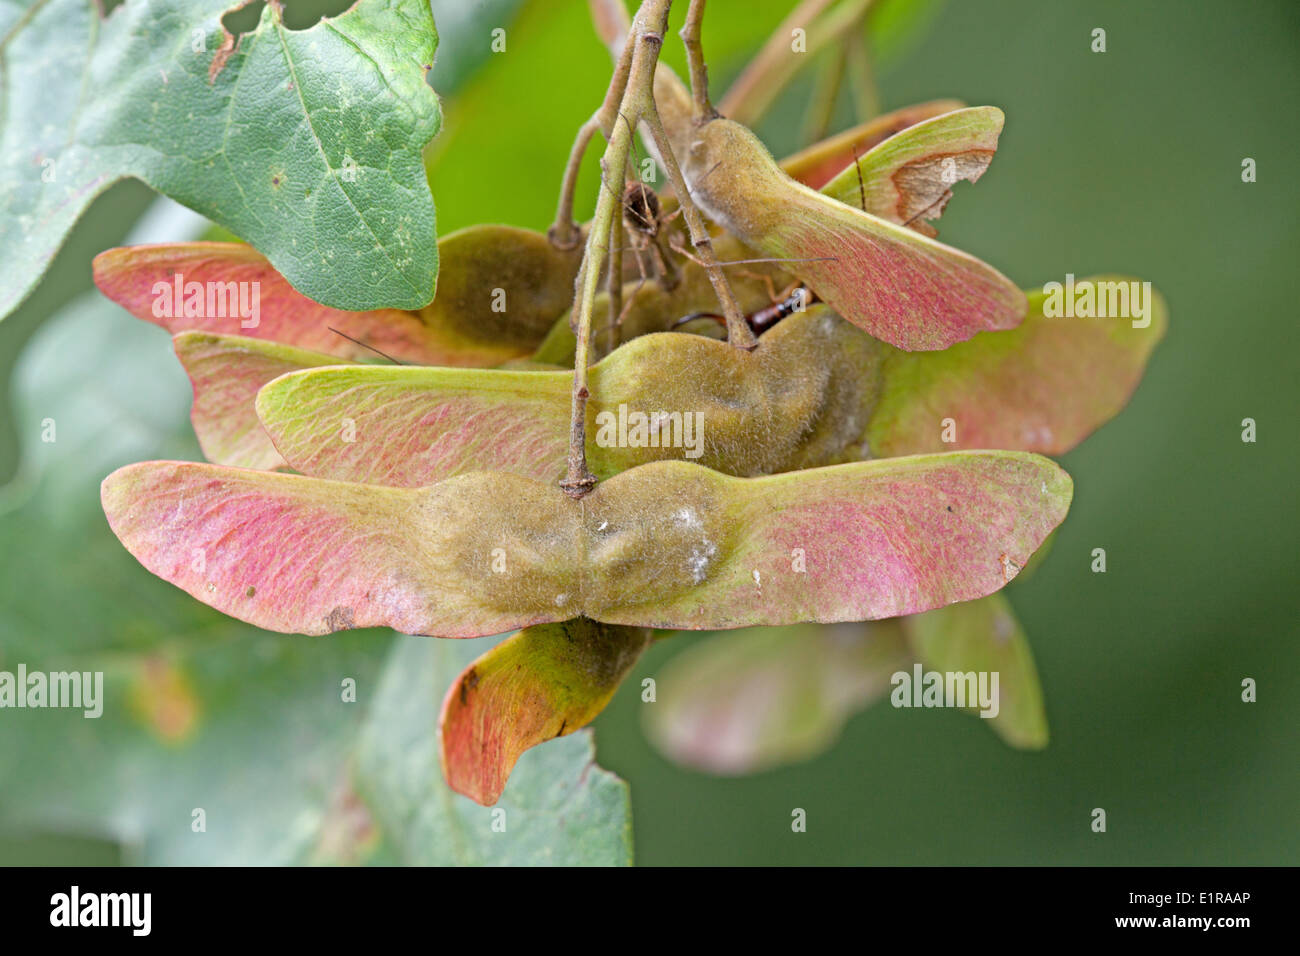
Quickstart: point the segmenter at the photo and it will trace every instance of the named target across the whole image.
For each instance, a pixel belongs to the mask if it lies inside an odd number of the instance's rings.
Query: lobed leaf
[[[1025,316],[1025,295],[1005,277],[976,258],[805,187],[784,175],[760,141],[745,127],[722,118],[696,127],[683,172],[700,207],[742,242],[770,256],[786,259],[785,266],[842,316],[881,340],[910,351],[944,349],[983,330],[1013,328]]]
[[[654,333],[631,340],[591,368],[587,414],[588,466],[603,478],[649,461],[687,457],[728,474],[751,475],[790,470],[833,460],[857,443],[877,398],[880,344],[821,307],[787,317],[764,335],[754,353],[737,350],[720,341],[688,334]],[[572,372],[562,372],[356,366],[313,369],[285,375],[264,387],[257,399],[257,412],[278,450],[298,472],[325,478],[412,487],[427,485],[467,470],[502,470],[547,481],[562,474],[567,456]],[[626,425],[631,414],[648,416],[640,435]]]
[[[410,633],[464,638],[585,616],[605,623],[673,629],[717,629],[814,621],[867,620],[913,613],[989,594],[1004,586],[1066,514],[1072,490],[1070,478],[1048,459],[1017,452],[987,452],[870,461],[759,478],[736,478],[678,461],[658,461],[617,474],[580,500],[569,499],[557,486],[502,472],[466,473],[422,489],[388,488],[182,462],[147,462],[121,468],[104,481],[101,498],[112,529],[146,568],[227,614],[272,630],[315,633],[383,624]]]
[[[9,1],[0,8],[0,98],[0,136],[7,145],[0,162],[0,254],[7,265],[0,277],[0,316],[7,314],[29,293],[88,204],[113,183],[133,176],[255,244],[302,294],[340,309],[419,308],[433,297],[438,268],[434,207],[421,161],[422,150],[442,124],[438,98],[426,81],[438,40],[425,0],[363,0],[301,32],[285,29],[279,3],[266,4],[257,28],[235,40],[222,25],[222,15],[240,5],[232,0],[127,0],[108,15],[87,0]]]
[[[486,806],[497,802],[520,755],[534,745],[575,732],[590,723],[604,708],[650,640],[646,629],[611,626],[579,618],[522,629],[474,661],[452,684],[444,698],[439,721],[442,767],[449,787]]]
[[[1153,349],[1163,336],[1168,321],[1166,303],[1158,293],[1151,294],[1149,326],[1135,329],[1131,318],[1049,318],[1043,313],[1047,297],[1040,291],[1029,292],[1029,317],[1015,330],[982,333],[941,353],[892,352],[885,361],[881,397],[865,434],[870,455],[881,457],[925,453],[947,449],[1004,448],[1058,455],[1068,451],[1121,410],[1137,387]],[[955,422],[955,441],[943,442],[945,418]],[[1125,277],[1099,276],[1082,282],[1130,282]]]

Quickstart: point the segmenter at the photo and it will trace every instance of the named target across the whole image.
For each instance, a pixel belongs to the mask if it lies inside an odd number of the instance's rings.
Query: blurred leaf
[[[591,865],[623,865],[631,862],[631,823],[628,785],[596,765],[591,731],[583,730],[522,754],[498,803],[489,809],[453,792],[442,779],[436,730],[443,692],[474,659],[488,649],[497,638],[453,641],[401,636],[386,667],[370,719],[360,741],[357,758],[359,787],[379,824],[401,849],[400,860],[410,864]]]
[[[1007,598],[1000,592],[979,600],[953,605],[903,619],[903,626],[916,656],[926,668],[940,672],[998,673],[998,714],[987,719],[990,725],[1007,743],[1019,748],[1038,749],[1047,746],[1049,734],[1039,678],[1026,637]]]
[[[658,700],[642,710],[647,736],[664,755],[682,765],[722,775],[745,774],[811,758],[832,746],[848,718],[888,692],[891,674],[913,661],[897,620],[861,624],[824,626],[812,624],[738,630],[706,636],[670,660],[657,679]]]
[[[867,22],[873,60],[877,70],[888,68],[905,58],[919,43],[938,20],[946,0],[878,0],[873,5]]]
[[[432,75],[432,85],[444,96],[455,90],[492,57],[492,31],[499,28],[513,34],[510,24],[524,0],[476,0],[472,4],[462,0],[430,0],[439,40],[439,46]]]
[[[586,3],[531,2],[524,4],[508,33],[505,52],[491,55],[473,80],[444,104],[446,126],[425,154],[429,180],[457,185],[439,193],[439,218],[444,232],[479,223],[503,223],[545,230],[554,213],[564,165],[576,131],[599,106],[612,72],[612,64],[591,27]],[[595,201],[599,139],[590,150],[578,194],[578,215],[588,215]]]
[[[420,169],[420,153],[442,122],[437,96],[425,81],[438,42],[426,0],[364,0],[344,13],[301,32],[284,29],[276,4],[266,4],[258,28],[235,41],[220,21],[237,0],[129,0],[105,19],[88,0],[3,0],[0,4],[0,57],[4,58],[2,138],[9,146],[0,162],[0,252],[7,264],[0,282],[0,316],[8,314],[30,292],[87,204],[114,182],[132,175],[253,242],[301,292],[337,308],[421,307],[432,298],[437,270],[433,202]]]
[[[456,644],[365,630],[321,639],[268,634],[222,616],[147,573],[117,544],[100,513],[97,486],[102,475],[125,462],[159,455],[198,456],[186,422],[188,388],[162,334],[100,299],[84,299],[41,331],[19,364],[17,406],[28,453],[19,478],[0,495],[0,547],[11,556],[0,579],[0,669],[104,671],[104,711],[96,720],[70,709],[6,710],[0,723],[0,826],[100,834],[125,842],[137,862],[157,863],[458,862],[465,859],[461,844],[426,842],[430,830],[471,825],[472,813],[489,813],[444,788],[437,767],[437,703],[463,665],[484,649],[481,641]],[[626,786],[591,766],[591,741],[572,739],[524,756],[501,804],[511,813],[508,834],[492,833],[472,858],[483,861],[627,862],[629,823]],[[420,827],[392,815],[399,783],[404,805]],[[420,746],[430,755],[419,779],[409,772]],[[357,703],[343,702],[343,680],[355,680]],[[194,809],[205,811],[206,832],[191,830]]]

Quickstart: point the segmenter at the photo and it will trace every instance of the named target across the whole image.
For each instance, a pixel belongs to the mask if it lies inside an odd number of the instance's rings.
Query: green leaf
[[[437,704],[458,672],[492,640],[457,645],[369,630],[313,640],[270,634],[220,616],[144,570],[127,555],[102,521],[96,485],[110,469],[144,456],[198,454],[186,422],[187,385],[161,334],[93,296],[47,324],[25,352],[17,369],[17,415],[25,448],[21,476],[0,492],[0,550],[23,557],[7,563],[0,587],[6,613],[0,616],[0,669],[104,671],[103,715],[91,720],[70,709],[4,710],[0,723],[0,826],[98,834],[127,843],[130,861],[153,864],[254,864],[467,861],[461,842],[426,840],[433,828],[484,834],[471,859],[484,862],[626,863],[630,844],[626,786],[591,765],[591,741],[586,733],[524,755],[501,804],[510,815],[507,834],[494,833],[486,811],[447,790],[437,771]],[[356,681],[356,704],[342,700],[343,680]],[[391,814],[399,795],[416,826]],[[206,832],[192,830],[194,809],[204,810]],[[409,772],[419,752],[427,755],[418,777]]]
[[[457,92],[448,109],[446,128],[425,155],[431,182],[457,185],[439,192],[439,217],[445,229],[459,229],[480,222],[506,223],[543,230],[551,223],[555,210],[555,199],[575,132],[598,105],[612,74],[608,56],[593,35],[586,3],[526,2],[508,29],[506,52],[491,55],[485,67]],[[578,217],[589,215],[599,186],[597,148],[588,153],[578,195]],[[484,34],[481,43],[490,44],[490,36]]]
[[[868,35],[875,64],[879,70],[887,70],[905,58],[937,21],[946,0],[878,0],[872,6],[868,19]]]
[[[896,619],[861,625],[797,625],[788,627],[747,629],[708,635],[672,658],[657,676],[658,701],[642,710],[646,736],[662,754],[679,764],[719,775],[741,775],[809,759],[832,747],[847,719],[889,691],[891,674],[910,665],[913,658]]]
[[[302,32],[285,29],[276,3],[267,3],[257,29],[234,40],[221,24],[222,14],[238,6],[237,0],[129,0],[104,19],[90,0],[6,0],[0,7],[4,152],[0,161],[0,255],[7,265],[0,280],[0,316],[7,315],[30,292],[87,204],[116,181],[134,176],[252,242],[301,293],[338,309],[419,308],[433,297],[437,267],[434,208],[422,166],[421,151],[442,123],[437,97],[425,80],[438,42],[427,0],[367,0]]]
[[[942,672],[998,673],[998,711],[996,716],[985,718],[999,735],[1012,746],[1025,749],[1039,749],[1047,746],[1049,735],[1039,678],[1027,640],[1006,595],[998,593],[979,600],[953,605],[903,619],[903,626],[916,656],[927,669]]]
[[[399,640],[384,672],[368,725],[360,740],[356,760],[360,790],[379,827],[397,844],[396,861],[418,865],[624,865],[631,862],[632,842],[629,790],[625,783],[595,764],[592,731],[584,730],[529,751],[521,757],[499,802],[489,809],[451,791],[440,774],[437,729],[442,691],[492,640],[451,642],[406,637]]]
[[[492,58],[492,31],[497,28],[506,29],[524,0],[477,0],[473,3],[466,3],[462,0],[432,0],[431,5],[440,40],[432,77],[434,87],[445,96],[450,92],[457,90],[485,64]]]

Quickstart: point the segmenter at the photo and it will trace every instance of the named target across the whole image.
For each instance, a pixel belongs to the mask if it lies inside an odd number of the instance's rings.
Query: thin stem
[[[630,42],[626,42],[617,57],[614,75],[603,102],[596,114],[599,125],[608,140],[626,94],[636,45]]]
[[[756,95],[755,90],[764,83],[765,79],[790,52],[791,35],[795,29],[806,29],[809,23],[823,12],[835,0],[803,0],[775,29],[758,53],[726,92],[719,105],[722,114],[743,122],[739,112],[745,108],[744,104]]]
[[[624,0],[589,0],[589,10],[598,37],[617,59],[625,48],[627,39],[630,34],[630,25]]]
[[[561,249],[573,249],[581,239],[581,231],[574,221],[573,210],[577,181],[585,153],[595,133],[600,127],[598,114],[594,114],[579,129],[565,167],[555,220],[547,234],[552,244]]]
[[[612,352],[618,344],[623,305],[623,254],[626,240],[621,215],[616,215],[612,218],[609,242],[610,248],[610,258],[607,274],[608,324],[607,353]]]
[[[842,86],[848,51],[848,42],[841,42],[819,69],[816,83],[808,107],[802,142],[815,142],[825,138],[833,121],[835,109]]]
[[[633,44],[625,43],[617,53],[615,70],[601,107],[580,127],[565,168],[555,221],[548,231],[548,236],[554,245],[562,249],[572,249],[582,237],[573,219],[573,208],[577,181],[585,153],[596,131],[600,129],[608,139],[611,132],[626,90],[633,54]],[[616,13],[611,7],[592,1],[592,11],[603,40],[619,21]]]
[[[672,149],[667,133],[657,112],[652,110],[642,118],[650,130],[687,223],[692,243],[707,273],[724,312],[727,323],[728,341],[734,347],[749,350],[754,349],[758,344],[736,300],[729,283],[713,252],[711,238],[693,201]]]
[[[613,221],[616,215],[621,216],[622,184],[631,145],[633,127],[642,116],[654,110],[653,81],[671,0],[644,0],[634,20],[627,47],[632,51],[617,111],[626,122],[611,122],[606,149],[601,161],[602,182],[587,241],[580,281],[573,310],[576,341],[574,377],[571,406],[571,429],[567,473],[559,485],[571,498],[582,498],[598,481],[587,467],[585,451],[585,417],[589,393],[588,386],[593,308],[602,267],[609,252]],[[610,88],[621,84],[618,69]]]
[[[718,115],[709,99],[707,68],[703,55],[701,39],[702,24],[706,0],[690,0],[686,19],[680,33],[685,47],[692,91],[695,106],[694,110],[697,120],[712,118]]]
[[[848,35],[846,48],[851,80],[851,89],[859,122],[865,122],[880,114],[881,108],[880,100],[870,53],[865,35],[859,30]]]
[[[861,26],[874,0],[851,0],[817,20],[833,0],[804,0],[781,24],[720,102],[719,109],[725,115],[746,125],[753,125],[802,67],[829,44]],[[795,29],[805,30],[805,44],[797,53],[792,47],[792,34]]]

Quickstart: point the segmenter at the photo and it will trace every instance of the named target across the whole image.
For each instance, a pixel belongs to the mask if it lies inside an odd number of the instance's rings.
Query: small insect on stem
[[[638,180],[627,183],[622,198],[622,220],[628,231],[632,247],[643,281],[649,278],[642,263],[642,253],[650,252],[662,286],[670,290],[678,284],[680,276],[677,268],[662,246],[661,229],[679,214],[680,209],[666,216],[662,213],[658,197],[654,190]]]
[[[627,183],[622,200],[624,221],[628,228],[635,233],[651,238],[657,236],[659,230],[660,206],[657,195],[654,191],[638,180]]]
[[[790,294],[780,301],[746,315],[744,319],[757,337],[775,325],[785,317],[804,310],[810,305],[820,301],[812,291],[803,286],[797,286]],[[670,328],[675,329],[691,321],[704,318],[712,319],[725,327],[725,317],[714,312],[695,312],[682,317],[675,322]]]

